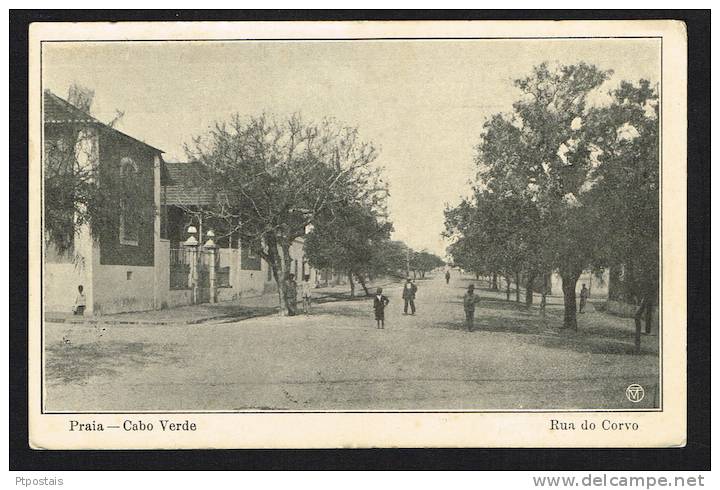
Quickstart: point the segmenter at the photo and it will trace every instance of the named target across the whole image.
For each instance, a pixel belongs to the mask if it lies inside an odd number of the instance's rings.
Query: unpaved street
[[[177,410],[441,410],[455,409],[648,408],[657,402],[656,387],[658,372],[656,335],[643,337],[643,355],[633,355],[632,321],[596,312],[579,315],[579,332],[558,331],[561,321],[559,306],[554,306],[544,321],[535,307],[529,311],[495,292],[479,290],[482,300],[476,312],[476,331],[469,333],[463,330],[462,294],[470,279],[454,276],[448,286],[440,276],[418,282],[417,315],[403,316],[399,285],[384,288],[391,301],[386,313],[386,330],[375,330],[371,301],[364,299],[318,304],[309,316],[279,318],[274,315],[234,322],[191,325],[86,325],[46,324],[45,338],[46,409],[94,411]],[[647,394],[640,403],[629,403],[624,389],[633,382],[643,385]]]

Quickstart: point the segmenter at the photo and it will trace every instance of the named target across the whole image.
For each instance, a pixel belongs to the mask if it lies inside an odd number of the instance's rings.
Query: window
[[[119,235],[120,243],[126,245],[137,246],[139,242],[139,224],[136,220],[132,218],[128,211],[131,205],[130,196],[125,195],[120,205],[120,214]],[[121,160],[120,165],[120,178],[121,182],[125,182],[129,179],[133,179],[137,176],[138,168],[132,159],[126,157]]]

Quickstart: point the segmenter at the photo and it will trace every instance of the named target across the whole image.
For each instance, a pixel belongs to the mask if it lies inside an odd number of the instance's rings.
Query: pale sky
[[[659,79],[660,42],[652,39],[585,40],[349,41],[301,41],[45,43],[43,49],[43,86],[64,98],[73,80],[96,91],[92,114],[102,121],[112,120],[116,108],[126,113],[117,128],[164,151],[166,161],[184,161],[183,143],[204,132],[213,121],[226,119],[234,112],[247,115],[269,112],[280,116],[296,112],[313,121],[331,115],[347,125],[358,126],[363,140],[372,141],[380,150],[378,164],[384,167],[391,194],[389,208],[395,231],[392,238],[404,241],[416,249],[428,249],[444,258],[446,245],[441,236],[445,203],[456,204],[469,190],[468,182],[475,174],[473,159],[484,120],[496,112],[507,112],[519,95],[511,81],[529,74],[533,66],[545,61],[568,64],[583,61],[616,72],[607,85],[615,85],[620,80]]]

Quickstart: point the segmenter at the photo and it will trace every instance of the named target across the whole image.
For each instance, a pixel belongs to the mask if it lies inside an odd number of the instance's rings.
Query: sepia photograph
[[[36,84],[30,84],[37,121],[36,205],[39,215],[37,359],[40,415],[66,415],[58,429],[82,446],[82,434],[198,430],[194,413],[234,416],[357,414],[541,414],[544,433],[581,431],[582,419],[563,415],[604,412],[593,424],[601,432],[617,434],[646,430],[637,415],[664,412],[668,397],[684,397],[684,386],[668,391],[664,368],[667,335],[685,336],[685,324],[667,323],[663,258],[668,256],[666,223],[679,223],[664,203],[667,167],[683,173],[682,159],[664,160],[663,142],[677,138],[664,132],[664,112],[678,109],[666,93],[663,35],[570,35],[540,28],[535,35],[405,35],[333,33],[319,26],[288,36],[222,29],[206,37],[143,28],[152,35],[133,36],[99,24],[92,36],[52,35],[37,44]]]

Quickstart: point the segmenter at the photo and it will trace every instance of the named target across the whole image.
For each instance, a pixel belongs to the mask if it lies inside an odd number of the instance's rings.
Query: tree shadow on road
[[[507,301],[503,299],[488,298],[479,296],[480,300],[476,305],[476,309],[499,310],[516,312],[517,314],[525,316],[534,316],[537,314],[532,309],[528,309],[524,304],[520,304],[515,302]],[[463,305],[463,299],[452,299],[445,302],[447,304]]]
[[[334,305],[320,312],[321,313],[336,316],[359,318],[365,318],[374,321],[374,313],[371,304],[366,307],[360,305],[354,306]]]
[[[572,350],[579,353],[598,354],[623,354],[634,355],[635,351],[633,337],[629,335],[624,336],[621,331],[610,329],[603,329],[597,331],[591,327],[582,328],[577,331],[560,329],[561,323],[556,320],[534,317],[525,319],[513,318],[506,315],[476,315],[473,333],[489,332],[500,333],[518,334],[518,341],[549,348]],[[426,328],[441,328],[451,330],[465,330],[464,320],[436,323]],[[657,352],[651,346],[643,345],[639,355],[657,356]]]

